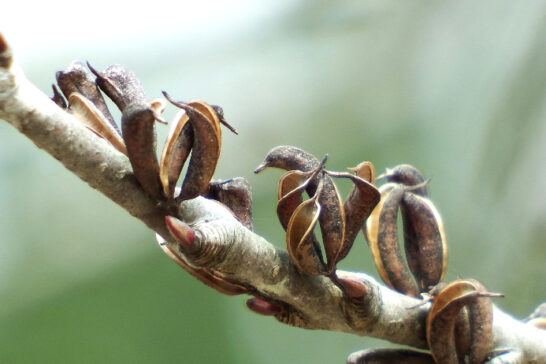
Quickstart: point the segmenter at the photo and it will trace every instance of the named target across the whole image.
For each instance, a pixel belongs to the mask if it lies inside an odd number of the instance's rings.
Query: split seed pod
[[[120,135],[120,131],[113,118],[100,91],[96,84],[93,76],[85,66],[80,62],[76,61],[71,63],[65,71],[60,71],[56,73],[56,80],[58,85],[67,100],[69,99],[71,94],[78,93],[88,100],[97,108],[107,121],[110,126]]]
[[[292,261],[301,271],[313,276],[316,275],[326,274],[326,267],[320,256],[320,252],[318,252],[312,238],[312,233],[317,223],[321,211],[321,207],[317,200],[322,188],[322,184],[320,184],[315,195],[308,200],[302,203],[297,207],[289,220],[286,235],[287,249]]]
[[[343,246],[341,249],[338,260],[343,259],[349,252],[358,233],[364,224],[366,220],[380,200],[380,191],[372,184],[374,179],[373,165],[369,162],[362,162],[356,168],[348,168],[357,174],[327,172],[329,175],[336,178],[349,178],[355,184],[343,206],[345,217],[345,230]]]
[[[424,177],[420,171],[416,168],[408,164],[403,164],[395,167],[391,169],[387,168],[386,172],[377,177],[378,179],[382,178],[386,178],[388,182],[393,182],[402,184],[406,186],[413,186],[423,184],[422,187],[411,190],[416,194],[423,196],[427,196],[426,186]]]
[[[319,221],[325,253],[327,260],[327,274],[333,272],[338,261],[344,239],[345,223],[345,219],[342,201],[336,186],[329,175],[321,173],[315,177],[310,179],[306,187],[306,190],[309,196],[314,196],[319,182],[323,184],[321,193],[318,197],[318,202],[321,207]],[[315,170],[321,163],[318,159],[309,153],[298,148],[290,146],[278,146],[269,151],[264,161],[254,172],[257,173],[268,167],[274,167],[289,170],[298,170],[304,172],[309,172]]]
[[[112,126],[97,107],[90,101],[78,92],[73,92],[68,99],[70,109],[76,118],[98,135],[105,139],[120,152],[127,155],[127,151],[123,140],[117,130],[112,127]]]
[[[432,202],[427,198],[414,193],[408,190],[403,196],[401,203],[401,211],[403,223],[405,252],[408,265],[419,287],[420,292],[426,291],[431,287],[442,281],[447,269],[447,246],[444,229],[441,217]]]
[[[122,116],[122,132],[126,147],[128,156],[130,161],[136,178],[146,193],[155,199],[161,199],[163,195],[159,177],[159,166],[156,153],[155,118],[154,112],[150,106],[145,104],[136,103],[128,105],[123,111]]]
[[[169,199],[174,199],[174,194],[177,182],[179,178],[184,165],[190,153],[193,146],[193,141],[194,135],[192,126],[189,122],[189,118],[184,110],[180,110],[175,117],[171,125],[161,156],[159,173],[161,182],[165,196]]]
[[[374,261],[379,274],[383,281],[390,287],[398,291],[414,297],[420,297],[419,290],[408,269],[400,252],[400,248],[398,240],[397,217],[399,207],[406,189],[405,187],[399,184],[392,183],[388,183],[380,186],[381,199],[369,217],[366,222],[366,235]]]
[[[189,122],[193,129],[193,143],[190,161],[187,172],[182,184],[182,189],[178,199],[183,200],[191,199],[207,192],[209,182],[213,176],[220,153],[221,141],[220,119],[213,108],[203,102],[195,102],[189,103],[177,102],[171,99],[167,93],[163,92],[168,101],[174,105],[184,110],[189,118]]]
[[[492,305],[490,297],[495,297],[500,295],[488,293],[480,283],[474,280],[456,280],[445,287],[435,296],[433,304],[427,317],[427,340],[433,357],[438,364],[455,364],[462,362],[473,364],[480,364],[485,360],[492,346]],[[460,329],[457,330],[458,334],[456,336],[456,324],[467,328],[466,332]],[[457,344],[457,339],[469,339]],[[468,319],[468,323],[460,322]]]

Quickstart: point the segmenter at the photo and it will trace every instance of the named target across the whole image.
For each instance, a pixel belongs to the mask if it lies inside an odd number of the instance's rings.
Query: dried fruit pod
[[[342,201],[336,186],[330,177],[323,173],[321,173],[309,181],[306,190],[309,196],[314,196],[319,182],[323,184],[321,193],[318,198],[318,202],[321,207],[321,212],[319,218],[319,222],[326,256],[328,264],[328,272],[331,273],[335,268],[344,239],[345,225],[345,219]],[[290,146],[278,146],[269,151],[264,161],[254,172],[257,173],[268,167],[274,167],[289,170],[299,170],[303,172],[309,172],[320,166],[321,162],[311,154],[298,148]]]
[[[403,196],[401,203],[401,211],[403,223],[405,252],[406,257],[409,268],[415,279],[421,292],[426,291],[441,281],[445,275],[447,267],[447,244],[442,220],[440,215],[431,201],[427,198],[414,193],[414,191],[407,191]]]
[[[185,111],[189,118],[189,122],[193,129],[193,146],[189,166],[182,184],[182,189],[180,195],[176,198],[179,200],[185,200],[194,198],[206,192],[215,170],[220,153],[221,139],[220,121],[214,110],[209,106],[202,102],[185,103],[172,100],[166,92],[162,92],[168,101]],[[204,107],[208,110],[205,114],[198,110]]]
[[[213,181],[209,184],[209,188],[207,192],[204,196],[218,201],[227,206],[233,213],[236,218],[246,227],[250,230],[253,231],[252,212],[252,199],[250,183],[244,178],[240,177],[238,177],[225,181]]]
[[[120,135],[120,131],[113,118],[107,106],[105,101],[96,84],[93,76],[85,66],[79,60],[71,63],[65,71],[60,71],[56,73],[57,84],[63,93],[66,99],[68,99],[72,93],[77,92],[90,101],[100,112],[116,132]]]
[[[154,112],[149,105],[136,103],[127,106],[123,111],[122,116],[122,132],[128,155],[130,161],[136,178],[146,193],[155,199],[162,199],[163,195],[159,177],[159,166],[156,154],[155,117]]]
[[[358,233],[364,224],[366,220],[380,200],[380,191],[369,181],[373,181],[373,165],[369,162],[363,162],[356,167],[348,168],[357,174],[327,172],[330,175],[337,178],[349,178],[355,184],[346,200],[343,207],[345,216],[345,229],[343,246],[339,254],[338,260],[343,259],[349,252]]]
[[[387,168],[386,172],[377,177],[378,179],[382,178],[386,178],[388,182],[393,182],[402,184],[406,186],[413,186],[423,184],[421,187],[411,190],[416,194],[426,197],[428,195],[426,189],[425,179],[421,172],[415,167],[408,164],[403,164],[395,167],[391,169]]]
[[[460,279],[449,284],[436,295],[432,306],[427,317],[427,339],[432,355],[438,364],[455,364],[462,362],[473,364],[483,363],[492,347],[492,304],[490,298],[500,295],[488,293],[480,283],[474,280],[464,280]],[[459,320],[467,320],[469,325],[463,324],[463,328],[468,326],[468,332],[464,333],[459,330],[458,335],[465,335],[469,338],[462,344],[457,342],[455,326]],[[460,314],[463,307],[467,310],[466,314]]]
[[[161,182],[165,196],[169,199],[174,199],[174,194],[177,182],[179,178],[184,165],[190,153],[193,146],[193,141],[194,135],[192,126],[189,122],[189,118],[184,110],[180,110],[175,117],[172,123],[161,155],[159,171]]]
[[[327,270],[326,266],[321,258],[321,254],[314,243],[312,237],[313,230],[317,223],[322,208],[318,202],[318,197],[322,189],[322,184],[319,184],[316,194],[311,198],[300,204],[293,213],[288,223],[286,234],[287,249],[292,261],[298,269],[310,275],[320,275],[327,274]]]
[[[413,364],[433,364],[435,363],[430,354],[408,349],[367,349],[351,354],[347,360],[347,364],[396,364],[400,363]]]
[[[164,253],[178,265],[200,281],[220,293],[231,296],[236,295],[250,293],[250,290],[246,287],[236,283],[217,273],[209,270],[194,268],[184,261],[180,256],[176,254],[172,247],[160,236],[156,234],[156,237],[158,244]]]
[[[117,150],[126,155],[127,155],[127,152],[125,144],[118,131],[114,129],[98,108],[90,101],[78,92],[74,92],[68,97],[69,107],[75,117],[98,135],[110,142]]]
[[[95,81],[98,86],[116,105],[122,112],[131,104],[147,104],[146,96],[143,88],[140,82],[134,73],[120,65],[112,65],[106,68],[103,72],[99,72],[92,67],[88,62],[87,65],[91,71],[96,77]]]
[[[398,239],[397,219],[398,211],[403,196],[406,191],[405,187],[399,184],[392,183],[388,183],[380,186],[381,199],[369,217],[366,222],[366,235],[374,261],[379,274],[383,281],[390,287],[405,294],[416,297],[420,296],[419,290],[408,269],[401,254]]]

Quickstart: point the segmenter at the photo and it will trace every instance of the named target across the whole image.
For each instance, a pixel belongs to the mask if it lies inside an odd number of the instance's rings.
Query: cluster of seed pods
[[[175,200],[180,201],[194,198],[207,192],[220,154],[222,134],[220,124],[225,124],[231,131],[236,131],[224,121],[222,109],[202,101],[182,102],[173,101],[164,91],[164,98],[180,109],[173,121],[159,161],[157,157],[155,125],[156,121],[163,122],[160,116],[165,108],[165,100],[157,99],[149,102],[139,81],[133,73],[120,65],[109,66],[101,73],[88,64],[89,71],[80,62],[75,62],[65,71],[58,72],[56,76],[60,93],[55,85],[53,99],[59,106],[66,108],[96,134],[110,142],[117,150],[128,156],[137,180],[145,192],[151,197],[157,200]],[[121,133],[106,105],[102,93],[106,94],[121,111]],[[186,174],[183,179],[181,192],[175,197],[175,189],[182,170],[188,158],[190,159]],[[68,106],[61,93],[68,99]]]
[[[442,283],[447,267],[447,245],[442,221],[438,212],[428,196],[426,186],[428,182],[415,167],[408,165],[399,165],[378,177],[388,181],[379,188],[381,200],[365,223],[364,231],[377,269],[382,280],[390,287],[404,294],[418,298],[428,293],[433,303],[427,317],[426,332],[430,354],[394,349],[375,351],[367,351],[354,358],[360,362],[394,363],[402,357],[416,363],[426,363],[451,364],[464,363],[477,364],[482,363],[490,353],[492,344],[492,323],[493,307],[490,298],[500,295],[488,293],[480,283],[471,279],[460,279],[448,284]],[[398,217],[399,211],[402,218],[404,245],[403,252],[398,237]]]
[[[234,215],[248,228],[252,230],[250,188],[247,181],[242,178],[211,182],[220,153],[222,133],[219,124],[225,124],[231,131],[236,132],[224,119],[222,109],[202,101],[178,102],[171,99],[167,93],[162,93],[166,99],[180,109],[173,120],[159,161],[157,157],[155,122],[165,122],[159,117],[165,108],[165,99],[148,101],[140,82],[132,72],[119,65],[113,65],[100,72],[89,65],[85,66],[80,62],[73,62],[67,69],[56,73],[57,86],[53,85],[53,101],[59,106],[72,114],[98,136],[105,139],[116,149],[127,156],[132,167],[135,178],[145,193],[165,208],[166,216],[173,212],[168,206],[176,206],[179,202],[203,195],[221,202],[233,211]],[[165,254],[198,279],[220,292],[231,295],[249,292],[247,288],[231,281],[220,273],[209,270],[194,268],[177,255],[162,239],[160,245]],[[122,113],[120,130],[106,104],[103,93],[109,97]],[[184,232],[183,222],[173,218],[166,218],[167,227],[172,231],[178,228]],[[188,157],[189,163],[180,188],[176,186]]]
[[[380,199],[379,191],[373,186],[374,171],[372,163],[364,162],[352,169],[355,174],[330,172],[324,169],[326,157],[322,162],[312,155],[298,148],[290,146],[279,146],[269,151],[264,161],[255,171],[256,174],[269,166],[288,170],[279,180],[277,214],[281,224],[286,232],[286,245],[292,261],[297,268],[308,275],[324,275],[335,278],[336,264],[347,255],[360,228]],[[344,203],[332,178],[348,178],[355,185]],[[316,225],[320,226],[322,241],[322,250],[314,231]],[[310,198],[304,201],[303,194],[305,190]]]

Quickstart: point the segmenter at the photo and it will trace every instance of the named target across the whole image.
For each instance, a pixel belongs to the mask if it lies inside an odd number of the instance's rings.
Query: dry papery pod
[[[321,273],[313,272],[305,272],[312,275],[321,274],[329,274],[334,272],[336,263],[344,241],[345,220],[342,202],[336,186],[330,177],[324,173],[319,173],[309,180],[305,189],[310,197],[317,197],[318,205],[320,205],[320,213],[318,219],[321,230],[322,239],[327,262],[325,272]],[[289,146],[280,146],[272,149],[267,155],[264,161],[254,172],[257,173],[268,167],[274,167],[289,170],[298,170],[302,172],[311,172],[321,165],[321,162],[314,156],[298,148]],[[321,193],[317,196],[316,192],[318,183],[322,183]]]
[[[403,258],[399,244],[398,237],[397,218],[399,206],[406,191],[406,187],[402,185],[394,183],[388,183],[380,186],[381,199],[366,221],[366,235],[376,268],[381,278],[388,286],[402,293],[416,297],[420,297],[420,292],[416,283],[410,273]]]
[[[86,68],[84,64],[78,61],[73,61],[65,71],[60,71],[56,73],[56,82],[67,100],[74,93],[80,94],[97,108],[110,126],[116,131],[118,135],[121,135],[120,131],[114,120],[96,83],[94,75]],[[58,99],[60,95],[56,97]]]
[[[414,193],[414,191],[406,191],[403,195],[400,206],[403,224],[405,254],[409,268],[413,275],[420,291],[423,292],[428,290],[443,280],[447,269],[447,262],[448,252],[447,245],[443,223],[440,215],[430,199]]]
[[[344,241],[337,260],[343,259],[349,252],[358,233],[373,210],[380,200],[380,191],[373,185],[374,179],[374,168],[371,162],[365,161],[353,168],[348,168],[356,174],[333,172],[326,172],[331,176],[337,178],[348,178],[353,182],[354,186],[347,198],[343,206],[346,220],[345,225]]]
[[[493,309],[490,297],[499,297],[500,295],[487,292],[479,282],[471,279],[459,279],[447,285],[436,294],[431,308],[427,317],[427,341],[433,357],[438,364],[455,364],[459,363],[480,364],[485,360],[492,348],[492,313]]]
[[[385,172],[377,177],[378,180],[385,178],[388,182],[392,182],[402,184],[408,186],[413,186],[422,184],[422,186],[412,190],[413,193],[426,197],[428,194],[426,188],[426,180],[423,175],[418,169],[411,165],[407,164],[402,164],[391,168],[387,168]]]
[[[226,123],[220,110],[202,101],[195,101],[187,103],[174,101],[167,93],[162,92],[169,102],[185,111],[186,116],[179,117],[178,125],[173,125],[174,131],[170,133],[165,147],[178,154],[173,158],[162,158],[160,175],[169,175],[169,169],[179,170],[187,158],[191,147],[191,155],[188,168],[182,184],[182,190],[176,200],[185,200],[194,198],[206,192],[215,170],[220,155],[221,143],[221,134],[220,123],[227,125],[231,130],[235,132],[233,128]],[[167,198],[172,198],[173,185],[175,177],[162,177],[163,189],[169,194]],[[193,130],[191,134],[186,129],[185,123],[190,123]],[[166,168],[167,172],[163,172]]]
[[[413,364],[434,364],[435,362],[430,354],[408,349],[368,349],[352,353],[347,360],[347,364],[396,364],[400,363]]]

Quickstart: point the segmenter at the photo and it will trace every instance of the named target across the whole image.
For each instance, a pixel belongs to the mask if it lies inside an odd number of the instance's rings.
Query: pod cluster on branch
[[[332,172],[325,170],[326,157],[321,161],[309,153],[293,146],[279,146],[269,151],[264,161],[254,172],[257,173],[268,167],[280,168],[288,171],[280,178],[278,189],[277,215],[286,235],[287,249],[294,264],[299,270],[309,275],[326,275],[336,281],[335,271],[337,263],[347,255],[359,230],[364,222],[380,199],[380,194],[373,184],[374,172],[373,165],[369,162],[364,162],[351,169],[354,173]],[[332,178],[347,178],[355,185],[344,203]],[[314,232],[317,226],[320,230],[322,245]],[[309,198],[304,200],[303,193],[306,192]]]
[[[134,73],[119,65],[112,65],[100,72],[87,63],[87,68],[82,62],[73,62],[67,69],[56,73],[57,85],[53,85],[53,101],[59,106],[72,114],[97,136],[106,140],[117,150],[128,157],[135,179],[146,194],[164,208],[166,216],[176,214],[178,202],[202,195],[222,202],[248,228],[252,230],[250,184],[243,178],[211,182],[220,154],[222,133],[221,124],[236,132],[225,120],[221,108],[202,101],[181,102],[173,100],[165,91],[162,98],[148,101],[142,86]],[[164,252],[179,265],[204,283],[225,294],[237,294],[249,292],[247,288],[231,281],[221,274],[210,270],[193,268],[178,255],[162,240],[160,245]],[[166,105],[165,99],[179,109],[172,122],[159,160],[156,148],[156,122],[165,123],[161,117]],[[173,234],[183,234],[185,239],[192,233],[190,229],[177,223],[175,218],[166,217],[166,225]],[[117,125],[107,105],[104,94],[121,110],[121,130]],[[188,158],[189,162],[185,175],[181,178],[181,173]],[[177,187],[178,179],[182,179],[181,187]]]

